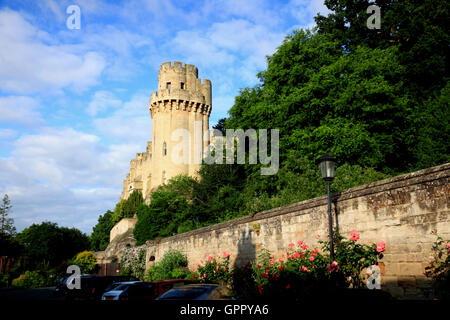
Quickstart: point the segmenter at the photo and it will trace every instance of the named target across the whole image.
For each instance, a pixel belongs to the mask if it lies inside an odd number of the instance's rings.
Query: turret
[[[172,177],[179,174],[186,174],[195,176],[200,164],[194,160],[202,157],[202,153],[208,142],[203,139],[204,133],[208,131],[209,125],[209,116],[211,112],[211,80],[198,78],[198,69],[192,64],[183,64],[179,62],[161,64],[158,75],[158,90],[151,95],[149,108],[152,119],[152,188],[168,181]],[[178,147],[179,142],[172,140],[173,134],[177,135],[180,131],[176,129],[182,129],[189,134],[189,150],[180,151]],[[190,160],[188,161],[173,161],[173,156]]]

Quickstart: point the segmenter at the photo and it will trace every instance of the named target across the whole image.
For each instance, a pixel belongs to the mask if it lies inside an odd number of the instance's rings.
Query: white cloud
[[[112,92],[102,90],[95,92],[88,106],[87,111],[88,115],[94,116],[101,112],[105,111],[110,108],[118,108],[121,104],[121,100],[115,97],[115,96]]]
[[[218,78],[226,82],[233,79],[238,79],[247,83],[251,84],[256,82],[256,73],[264,69],[266,65],[266,56],[272,54],[281,43],[285,36],[283,33],[274,31],[263,25],[258,25],[249,21],[240,19],[233,19],[229,21],[212,24],[210,28],[205,32],[193,31],[184,31],[178,32],[175,38],[168,44],[177,54],[181,53],[183,60],[196,64],[201,68],[212,70],[211,79],[214,74],[215,80],[215,84],[219,85]]]
[[[15,123],[29,125],[34,126],[43,123],[43,120],[38,110],[39,102],[35,99],[30,97],[24,96],[8,96],[4,97],[0,97],[0,122],[11,123]]]
[[[92,226],[97,222],[98,216],[108,209],[112,209],[119,198],[122,186],[122,182],[128,169],[130,159],[134,157],[136,152],[141,152],[145,145],[131,144],[120,144],[107,147],[102,145],[99,137],[81,132],[68,128],[47,128],[43,133],[23,135],[13,144],[14,149],[9,157],[0,158],[0,194],[8,193],[14,206],[12,216],[19,229],[46,220],[54,221],[62,225],[80,227],[84,232],[89,232]]]
[[[289,14],[296,18],[298,22],[297,24],[297,28],[307,28],[312,29],[315,25],[314,17],[319,13],[326,16],[330,12],[326,6],[323,0],[291,0],[285,7],[283,11],[285,14]]]
[[[108,117],[94,119],[94,124],[98,131],[107,137],[120,142],[131,142],[142,145],[144,149],[147,141],[151,140],[151,117],[149,111],[149,96],[144,94],[136,94]]]
[[[69,46],[45,44],[49,39],[49,35],[35,27],[23,18],[19,13],[4,8],[0,13],[0,57],[0,89],[8,92],[25,93],[57,91],[63,88],[69,88],[73,90],[80,91],[98,83],[98,79],[106,65],[104,58],[97,52],[88,51],[83,53],[76,52],[74,47]]]
[[[5,139],[5,140],[8,139],[16,137],[18,134],[18,132],[14,130],[10,129],[0,129],[0,140]]]

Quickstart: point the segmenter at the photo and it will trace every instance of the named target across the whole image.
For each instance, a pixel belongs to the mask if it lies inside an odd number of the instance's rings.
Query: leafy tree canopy
[[[29,258],[28,261],[32,269],[53,267],[62,262],[72,257],[75,253],[83,251],[89,248],[89,237],[77,229],[73,228],[59,227],[56,223],[48,222],[43,222],[40,224],[34,224],[18,233],[16,237],[18,241],[25,248],[25,255]]]

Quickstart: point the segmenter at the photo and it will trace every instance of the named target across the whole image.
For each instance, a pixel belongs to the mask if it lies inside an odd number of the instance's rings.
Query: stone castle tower
[[[209,119],[212,104],[211,81],[206,79],[202,80],[198,78],[198,69],[193,65],[176,62],[172,65],[169,61],[161,65],[158,76],[158,90],[151,95],[149,108],[152,120],[152,141],[147,143],[147,152],[137,154],[135,159],[130,161],[130,171],[124,181],[121,199],[127,199],[134,190],[141,190],[145,200],[149,201],[150,193],[160,185],[165,183],[172,177],[179,174],[184,174],[195,176],[197,171],[200,167],[200,162],[203,151],[209,142],[206,134],[209,129]],[[179,135],[184,136],[184,141],[188,143],[186,148],[180,148],[180,142],[183,138]],[[178,159],[185,159],[185,161],[173,161],[174,157]]]

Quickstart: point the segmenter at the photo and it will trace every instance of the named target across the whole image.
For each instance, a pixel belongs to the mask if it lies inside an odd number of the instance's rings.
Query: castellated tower
[[[162,63],[159,71],[158,90],[152,94],[150,101],[150,111],[152,119],[152,186],[155,187],[165,182],[172,177],[179,174],[186,174],[194,176],[200,167],[202,153],[208,142],[204,137],[209,127],[209,116],[211,112],[211,81],[206,79],[202,80],[198,78],[198,69],[193,65],[175,62],[172,66],[170,62]],[[186,148],[180,148],[181,139],[188,143]],[[174,161],[174,157],[179,159],[183,157],[184,161]],[[184,135],[183,139],[180,135]]]
[[[211,110],[211,81],[198,79],[198,69],[193,65],[187,64],[183,65],[179,62],[166,62],[161,65],[159,72],[158,90],[151,95],[149,108],[152,120],[152,142],[148,142],[146,152],[138,153],[135,159],[130,161],[130,170],[124,181],[121,199],[127,199],[134,190],[140,190],[148,203],[152,191],[172,177],[179,174],[186,174],[194,177],[200,166],[203,151],[209,142],[207,135],[209,124],[209,117]],[[173,162],[174,157],[179,160]]]

